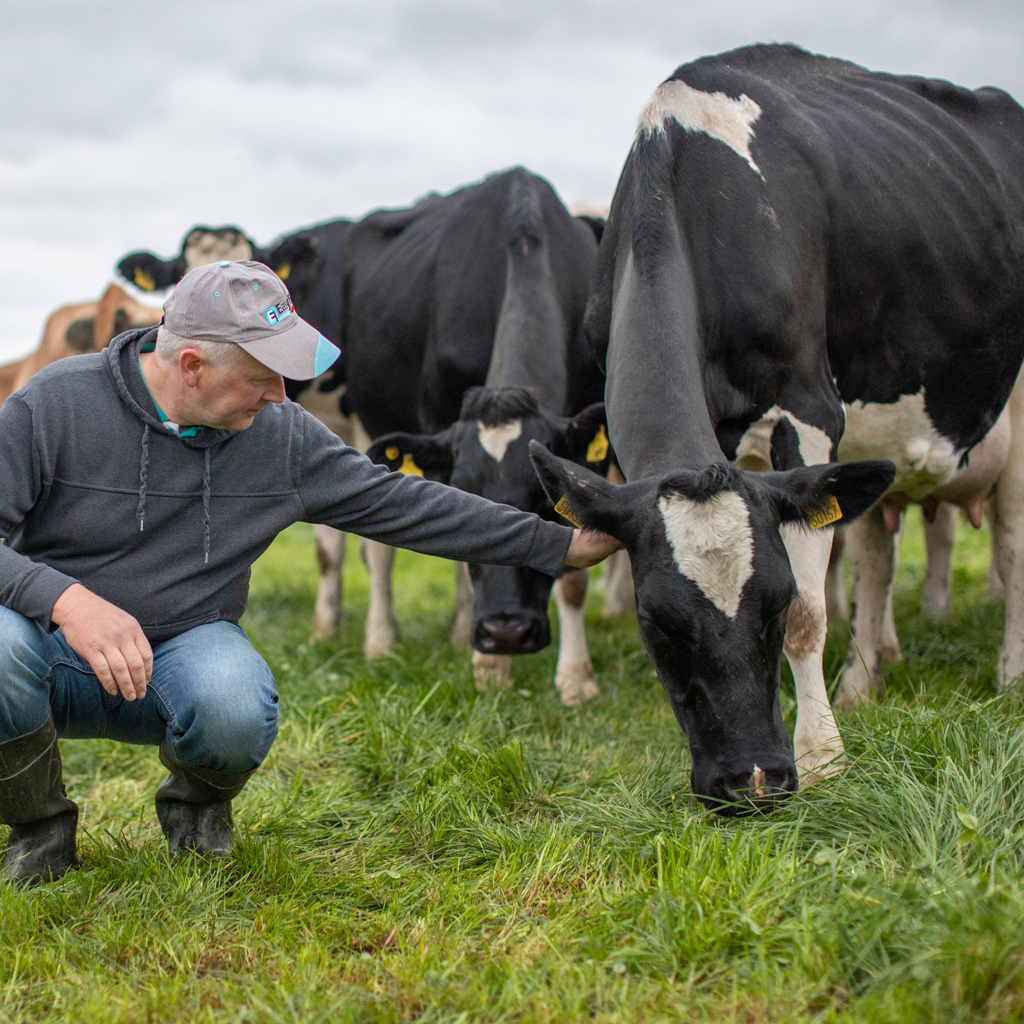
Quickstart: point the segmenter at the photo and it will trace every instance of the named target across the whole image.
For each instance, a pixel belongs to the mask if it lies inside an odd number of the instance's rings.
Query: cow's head
[[[196,226],[185,235],[180,255],[172,259],[164,260],[150,252],[136,252],[124,257],[118,264],[118,273],[143,291],[163,291],[177,284],[187,272],[197,267],[224,260],[254,260],[265,263],[287,282],[294,302],[301,316],[301,302],[315,277],[320,262],[315,238],[302,232],[287,237],[268,249],[260,249],[238,227],[230,226],[215,228]]]
[[[890,486],[896,470],[890,461],[867,461],[804,467],[785,472],[753,473],[718,463],[699,471],[681,471],[618,486],[533,444],[530,451],[543,486],[560,511],[578,525],[603,530],[621,540],[631,555],[639,630],[692,751],[692,790],[707,805],[728,813],[772,803],[796,790],[797,778],[791,746],[779,705],[780,666],[787,614],[797,589],[779,525],[790,522],[812,528],[854,519],[871,506]]]
[[[541,411],[534,396],[523,388],[492,389],[474,388],[466,394],[457,423],[435,435],[390,434],[377,439],[367,453],[372,460],[404,472],[417,472],[495,501],[556,520],[554,508],[534,473],[529,454],[529,443],[536,441],[569,460],[606,472],[610,455],[603,402],[590,406],[570,420]],[[537,652],[551,642],[547,611],[553,579],[532,569],[485,565],[470,565],[474,588],[472,646],[486,654],[523,654]]]

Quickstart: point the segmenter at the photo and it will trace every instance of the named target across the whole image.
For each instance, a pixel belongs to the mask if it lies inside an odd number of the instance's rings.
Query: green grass
[[[367,596],[365,574],[353,551],[346,569],[347,622],[343,639],[307,646],[315,579],[310,529],[296,526],[281,537],[256,567],[246,628],[275,671],[281,693],[282,731],[269,759],[235,805],[242,839],[230,861],[169,860],[151,803],[161,773],[154,750],[99,741],[63,743],[68,788],[83,809],[82,871],[30,892],[0,891],[0,1021],[281,1021],[959,1021],[1020,1019],[1024,1014],[1024,746],[1019,699],[995,696],[993,664],[1002,631],[1002,606],[983,599],[988,537],[964,529],[956,553],[953,618],[937,627],[919,619],[922,535],[913,512],[904,542],[896,605],[906,661],[886,670],[887,702],[840,718],[851,765],[841,777],[800,795],[774,816],[726,822],[704,814],[689,793],[687,750],[631,622],[603,623],[593,594],[591,644],[604,699],[572,713],[561,707],[553,688],[554,650],[516,661],[511,693],[477,695],[466,655],[445,643],[453,591],[451,566],[401,552],[395,581],[403,641],[394,654],[368,666],[359,652]],[[846,642],[840,629],[826,651],[826,679],[836,678]],[[791,727],[795,706],[787,694],[783,708]]]

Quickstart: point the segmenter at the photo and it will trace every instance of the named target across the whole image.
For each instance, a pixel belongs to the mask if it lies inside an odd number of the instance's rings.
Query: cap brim
[[[295,321],[291,328],[248,342],[237,342],[242,349],[265,366],[287,378],[297,380],[310,380],[325,372],[339,357],[340,349],[307,323],[293,314]]]

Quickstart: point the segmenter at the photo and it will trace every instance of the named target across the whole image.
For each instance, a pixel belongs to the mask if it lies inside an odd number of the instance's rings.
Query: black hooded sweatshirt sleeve
[[[345,444],[292,401],[266,407],[245,431],[204,430],[192,438],[180,438],[162,426],[138,368],[138,354],[147,332],[134,330],[116,338],[105,352],[64,359],[42,370],[0,409],[0,604],[50,628],[53,603],[75,581],[134,615],[151,642],[159,643],[196,626],[222,619],[237,622],[246,608],[250,568],[282,529],[297,521],[326,524],[394,545],[458,560],[532,567],[551,576],[559,574],[572,536],[572,530],[445,485],[388,471]]]

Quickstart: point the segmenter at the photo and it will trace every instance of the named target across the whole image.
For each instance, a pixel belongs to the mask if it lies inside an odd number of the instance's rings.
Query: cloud
[[[565,199],[608,203],[630,143],[637,113],[658,83],[684,61],[755,41],[789,41],[881,69],[947,77],[966,85],[998,84],[1024,97],[1024,5],[1014,3],[890,2],[874,0],[842,7],[804,0],[578,2],[471,0],[378,0],[374,3],[297,0],[286,7],[264,0],[173,0],[157,5],[6,0],[4,23],[5,62],[0,63],[0,195],[0,300],[9,314],[0,322],[0,363],[32,349],[48,313],[64,302],[100,296],[120,255],[142,246],[167,255],[177,251],[184,232],[195,223],[237,223],[261,242],[308,223],[412,201],[429,190],[445,191],[518,163],[548,177]]]

